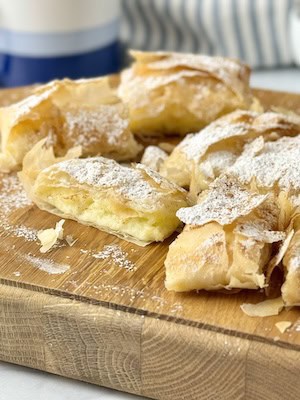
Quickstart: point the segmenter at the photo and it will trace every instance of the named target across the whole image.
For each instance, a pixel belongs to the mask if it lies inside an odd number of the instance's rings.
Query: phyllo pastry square
[[[187,204],[185,191],[142,164],[136,164],[129,167],[121,165],[113,160],[101,157],[96,157],[84,159],[73,159],[57,162],[37,173],[31,169],[30,159],[34,159],[34,150],[26,155],[24,162],[24,169],[19,175],[29,196],[41,209],[65,218],[69,218],[94,227],[140,245],[146,245],[152,242],[160,242],[173,233],[180,224],[176,211]],[[45,158],[51,159],[48,154]]]
[[[135,134],[158,136],[165,134],[178,134],[183,135],[197,131],[217,118],[237,109],[247,109],[254,107],[253,98],[249,86],[250,68],[237,60],[226,58],[181,53],[163,52],[150,53],[152,52],[131,51],[130,53],[135,61],[130,68],[122,72],[118,94],[129,107],[130,117],[130,127]],[[260,111],[262,106],[256,105]]]
[[[278,230],[278,223],[279,209],[273,195],[259,194],[250,190],[239,184],[237,180],[225,176],[216,180],[209,189],[201,194],[197,205],[179,210],[176,214],[186,225],[183,231],[171,245],[165,262],[166,272],[166,289],[177,291],[186,291],[202,289],[209,290],[246,288],[251,289],[263,288],[266,284],[265,270],[270,259],[272,248],[272,243],[282,241],[285,237],[285,232]]]
[[[9,171],[15,169],[20,169],[25,154],[41,139],[47,137],[53,143],[56,155],[62,156],[69,149],[74,146],[81,145],[83,156],[103,155],[118,160],[133,160],[141,148],[135,140],[129,128],[128,110],[110,87],[107,77],[74,81],[68,80],[54,81],[35,89],[31,95],[19,102],[0,109],[1,150],[0,155],[0,170]]]

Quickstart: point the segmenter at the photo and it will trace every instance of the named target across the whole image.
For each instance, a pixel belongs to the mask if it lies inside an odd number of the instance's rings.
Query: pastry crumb
[[[66,241],[69,246],[71,247],[76,243],[78,239],[73,239],[75,238],[71,235],[67,235],[65,238]]]
[[[64,233],[63,225],[65,221],[66,220],[62,219],[61,220],[57,222],[55,228],[51,228],[43,230],[40,230],[37,235],[37,236],[40,241],[42,246],[40,249],[40,253],[45,253],[49,250],[56,244],[57,240],[62,240],[63,238],[63,231]]]
[[[269,316],[278,315],[281,310],[282,310],[284,306],[284,303],[281,296],[280,298],[271,299],[255,304],[251,304],[247,303],[243,304],[240,306],[243,312],[249,316],[252,317],[265,317]]]
[[[287,329],[291,327],[292,323],[291,321],[280,321],[276,323],[275,324],[276,328],[282,333],[284,333]]]

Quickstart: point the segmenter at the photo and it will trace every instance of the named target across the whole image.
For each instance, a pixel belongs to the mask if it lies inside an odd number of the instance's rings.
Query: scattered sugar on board
[[[62,274],[69,270],[70,269],[70,265],[66,264],[61,264],[49,259],[38,257],[37,257],[30,255],[26,255],[23,257],[35,267],[42,271],[46,272],[49,274]]]
[[[23,208],[32,204],[30,200],[27,196],[23,188],[16,175],[5,175],[1,176],[2,186],[0,193],[0,226],[8,233],[16,237],[21,237],[28,241],[37,241],[37,230],[29,228],[22,224],[20,225],[16,224],[16,225],[9,223],[8,218],[9,214],[16,210]]]
[[[97,259],[101,259],[102,260],[107,259],[116,265],[121,268],[123,268],[128,271],[132,271],[136,270],[136,266],[135,265],[132,261],[128,259],[128,253],[122,250],[119,245],[113,244],[111,245],[105,245],[101,252],[95,253],[91,253],[91,256]]]
[[[9,213],[17,209],[26,207],[32,204],[32,203],[26,194],[21,183],[19,181],[16,175],[7,175],[1,177],[2,186],[0,194],[0,201],[1,211],[0,209],[1,216]]]

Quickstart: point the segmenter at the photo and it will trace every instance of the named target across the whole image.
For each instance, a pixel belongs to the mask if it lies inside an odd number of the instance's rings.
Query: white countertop
[[[0,400],[67,400],[71,399],[82,400],[113,400],[117,399],[121,400],[138,399],[142,399],[142,397],[130,395],[113,390],[107,389],[61,377],[22,367],[0,362]],[[258,71],[253,73],[251,81],[252,86],[255,87],[300,93],[300,69],[283,69],[285,70]]]

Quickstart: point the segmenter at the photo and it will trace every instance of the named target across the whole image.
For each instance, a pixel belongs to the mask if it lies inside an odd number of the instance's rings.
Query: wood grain
[[[164,259],[173,236],[163,243],[141,248],[94,229],[69,221],[64,224],[65,236],[70,234],[78,241],[71,247],[64,245],[42,256],[37,241],[29,241],[17,234],[19,227],[35,230],[53,227],[59,218],[41,211],[33,205],[13,209],[6,217],[10,229],[0,223],[0,359],[106,386],[159,399],[297,399],[300,391],[299,373],[300,365],[300,316],[298,308],[286,310],[278,316],[266,318],[251,318],[242,313],[240,305],[245,302],[258,302],[264,298],[263,293],[246,291],[232,295],[205,292],[178,294],[166,291],[164,287]],[[256,94],[268,108],[275,105],[300,111],[300,95],[295,95],[256,90]],[[134,272],[124,269],[110,259],[100,260],[93,256],[109,244],[117,244],[135,265]],[[59,275],[52,275],[38,268],[32,260],[69,265],[69,270]],[[291,321],[292,327],[281,335],[274,323],[283,320]],[[0,95],[0,101],[9,102],[28,93],[25,89],[10,100],[13,90]]]

